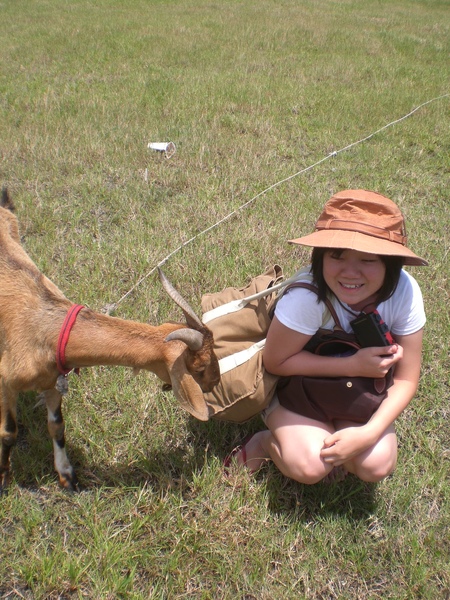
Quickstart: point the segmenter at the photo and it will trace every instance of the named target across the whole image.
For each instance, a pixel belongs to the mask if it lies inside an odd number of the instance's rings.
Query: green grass
[[[0,598],[53,599],[84,598],[277,600],[282,599],[433,599],[450,597],[449,374],[449,187],[450,97],[426,105],[410,117],[265,193],[231,219],[176,252],[165,264],[167,275],[197,309],[202,294],[242,283],[277,261],[288,275],[309,257],[285,241],[310,231],[325,201],[338,189],[362,187],[379,191],[396,201],[406,214],[412,249],[430,260],[430,267],[413,270],[422,287],[428,316],[423,358],[423,373],[417,397],[398,421],[400,456],[396,473],[380,485],[366,485],[352,478],[335,485],[303,486],[287,480],[270,465],[253,478],[239,472],[223,478],[221,460],[242,436],[262,426],[258,419],[242,426],[196,422],[178,408],[171,394],[164,395],[154,375],[142,373],[136,379],[126,369],[94,368],[72,378],[64,407],[69,452],[84,490],[71,496],[57,488],[44,408],[34,408],[35,394],[22,395],[19,405],[20,437],[13,455],[14,478],[8,495],[0,499],[2,558],[0,562]],[[173,250],[271,186],[394,121],[428,100],[450,93],[448,68],[450,16],[447,2],[435,0],[281,0],[209,1],[111,0],[5,0],[1,3],[0,104],[1,185],[7,185],[17,206],[24,246],[39,266],[71,299],[99,310],[121,298]],[[155,322],[181,318],[152,273],[118,304],[117,316]],[[169,161],[146,148],[150,141],[174,141],[178,151]]]

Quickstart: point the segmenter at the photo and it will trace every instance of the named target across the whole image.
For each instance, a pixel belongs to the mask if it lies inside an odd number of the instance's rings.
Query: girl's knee
[[[395,469],[397,461],[396,452],[395,455],[383,458],[382,460],[362,461],[358,464],[357,460],[353,470],[355,475],[364,481],[374,483],[382,481],[392,474]]]
[[[385,479],[393,472],[395,467],[386,469],[381,468],[372,470],[364,469],[355,469],[355,475],[363,481],[371,483],[376,483],[381,481]]]
[[[328,473],[323,467],[318,469],[311,468],[310,466],[305,467],[304,465],[292,464],[286,462],[281,464],[279,467],[281,472],[287,477],[293,480],[306,485],[313,485],[321,481]]]
[[[397,462],[397,439],[392,425],[382,437],[377,444],[367,451],[360,455],[355,457],[347,466],[348,470],[364,481],[373,483],[381,481],[387,478],[395,469]]]
[[[317,469],[307,468],[303,468],[297,465],[293,465],[285,474],[285,475],[298,482],[307,485],[313,485],[321,481],[328,473],[327,471],[322,468]]]
[[[279,446],[276,451],[276,455],[273,459],[276,465],[285,476],[298,482],[303,484],[312,485],[319,482],[329,473],[330,469],[327,465],[320,460],[319,455],[315,456],[306,452],[299,456],[299,453],[292,453],[288,451],[283,451]]]
[[[279,470],[287,477],[304,484],[313,484],[322,480],[330,471],[331,467],[322,461],[320,454],[324,439],[334,431],[332,427],[291,412],[279,405],[269,416],[267,424],[272,434],[272,438],[268,450],[273,461]]]

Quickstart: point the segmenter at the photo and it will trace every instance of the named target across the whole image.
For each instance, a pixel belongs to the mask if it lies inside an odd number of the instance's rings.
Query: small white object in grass
[[[154,142],[148,144],[148,148],[157,151],[166,153],[165,154],[166,158],[169,158],[175,154],[176,150],[175,144],[172,142]]]

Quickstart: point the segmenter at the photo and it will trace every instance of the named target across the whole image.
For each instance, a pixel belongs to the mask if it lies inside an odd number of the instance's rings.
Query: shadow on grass
[[[203,423],[191,418],[187,421],[187,432],[190,451],[188,456],[185,445],[167,447],[163,450],[138,448],[138,458],[130,462],[110,464],[92,463],[92,456],[87,456],[85,448],[69,435],[67,446],[68,456],[78,475],[81,491],[103,487],[133,487],[146,483],[156,491],[188,487],[193,473],[201,471],[209,457],[215,457],[221,464],[232,448],[246,436],[264,428],[259,418],[242,425],[216,421]],[[375,510],[375,485],[365,483],[350,475],[343,481],[334,483],[320,483],[312,486],[302,485],[283,476],[273,464],[269,463],[254,476],[257,483],[263,486],[269,509],[275,514],[284,514],[301,521],[307,521],[318,516],[343,515],[356,520],[364,519]],[[39,482],[53,480],[55,486],[59,486],[53,463],[53,452],[52,443],[48,435],[45,418],[36,420],[31,416],[37,395],[30,393],[21,396],[21,412],[24,418],[19,420],[19,433],[17,446],[13,451],[12,460],[13,476],[19,487],[32,490],[40,486]]]

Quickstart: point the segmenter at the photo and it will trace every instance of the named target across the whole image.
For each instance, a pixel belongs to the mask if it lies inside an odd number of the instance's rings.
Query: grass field
[[[356,187],[380,191],[398,203],[407,217],[410,247],[430,260],[430,267],[413,269],[425,296],[427,316],[422,378],[417,396],[399,420],[400,461],[395,474],[379,485],[364,484],[351,477],[338,484],[307,487],[285,479],[271,464],[253,477],[239,471],[224,479],[221,464],[228,451],[246,434],[263,426],[258,419],[241,426],[215,422],[199,423],[180,410],[171,394],[163,394],[154,375],[99,366],[71,379],[64,406],[68,450],[84,490],[72,496],[59,489],[52,464],[52,447],[46,431],[46,414],[32,393],[19,398],[20,436],[13,457],[14,478],[8,495],[0,497],[0,599],[164,599],[241,600],[450,599],[449,252],[450,75],[449,70],[450,10],[445,0],[223,0],[220,4],[204,0],[2,0],[0,53],[1,185],[7,185],[17,207],[24,246],[38,265],[72,300],[98,310],[117,301],[116,316],[157,323],[182,316],[161,289],[153,268],[187,240],[198,237],[168,258],[164,271],[197,310],[203,293],[245,283],[269,265],[279,262],[288,275],[308,260],[308,253],[293,249],[285,240],[311,231],[324,202],[337,190]],[[148,142],[174,141],[178,152],[170,159],[147,149]],[[265,192],[243,209],[237,209],[263,191],[326,158],[323,162]],[[237,215],[203,235],[199,234],[235,210]],[[413,115],[380,131],[421,105]]]

